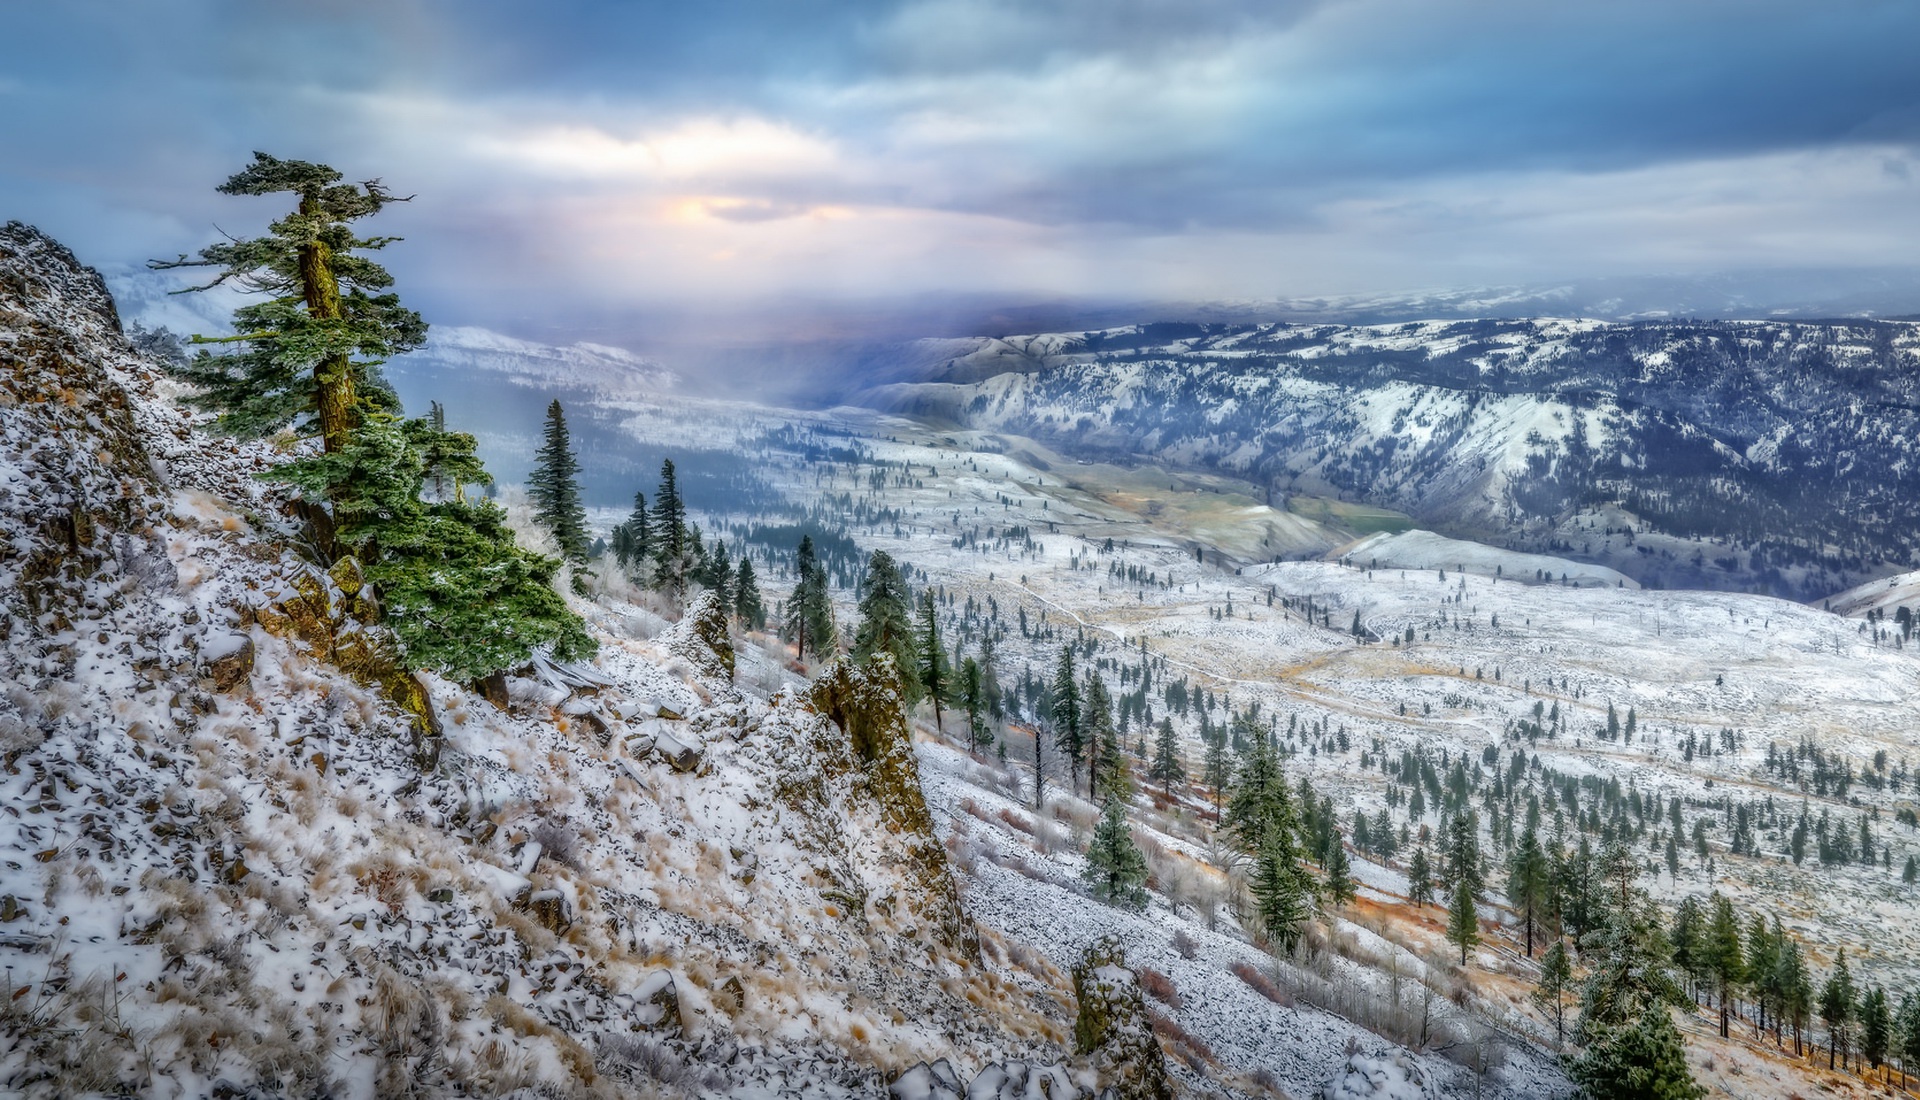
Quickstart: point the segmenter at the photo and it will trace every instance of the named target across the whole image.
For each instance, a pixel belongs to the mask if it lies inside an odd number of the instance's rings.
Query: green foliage
[[[1162,717],[1156,728],[1154,756],[1148,771],[1148,778],[1162,785],[1164,794],[1171,798],[1171,785],[1184,781],[1188,777],[1178,755],[1177,735],[1169,718]]]
[[[1071,646],[1062,646],[1052,685],[1051,719],[1053,723],[1056,745],[1068,758],[1071,781],[1077,791],[1080,761],[1086,745],[1084,711],[1080,686],[1075,670]]]
[[[1274,826],[1281,827],[1290,833],[1298,832],[1299,822],[1276,752],[1264,736],[1255,738],[1234,784],[1221,826],[1230,839],[1246,851],[1257,852]]]
[[[1708,1092],[1694,1081],[1686,1062],[1684,1046],[1664,1004],[1648,1005],[1634,1023],[1611,1027],[1595,1038],[1583,1055],[1569,1064],[1569,1072],[1588,1100],[1701,1100]]]
[[[1133,841],[1127,823],[1124,804],[1116,799],[1108,802],[1095,829],[1088,852],[1084,878],[1096,897],[1118,907],[1139,910],[1145,907],[1147,900],[1144,884],[1147,878],[1147,869],[1144,857]]]
[[[912,666],[924,695],[931,700],[935,711],[936,729],[941,725],[942,704],[951,697],[953,689],[951,667],[940,638],[936,600],[932,591],[926,591],[921,597],[915,662]]]
[[[784,628],[788,637],[795,641],[798,655],[804,658],[810,648],[816,656],[832,652],[837,643],[827,576],[824,567],[818,563],[811,536],[802,536],[796,555],[796,582],[794,590],[786,603]]]
[[[734,612],[737,618],[747,629],[764,630],[767,624],[767,615],[750,557],[743,554],[735,574],[733,590]]]
[[[959,690],[961,703],[966,713],[969,743],[978,751],[994,743],[993,732],[986,719],[988,710],[985,692],[985,683],[981,664],[970,655],[962,661],[959,677]]]
[[[910,597],[904,577],[892,557],[884,551],[875,550],[871,555],[858,609],[861,617],[852,649],[856,661],[867,662],[880,653],[890,654],[900,670],[914,670],[913,631],[909,609]],[[919,702],[922,691],[918,677],[904,677],[903,692],[909,705]]]
[[[359,556],[381,600],[385,621],[401,641],[408,667],[430,670],[455,679],[474,679],[525,663],[536,648],[549,647],[561,661],[590,657],[596,645],[552,585],[560,562],[516,547],[502,510],[489,501],[425,501],[419,495],[427,470],[416,442],[432,431],[425,421],[400,422],[376,414],[366,418],[341,452],[298,460],[280,468],[273,476],[293,483],[307,495],[333,501],[337,539]],[[438,444],[455,452],[472,449],[471,436]]]
[[[1334,906],[1352,902],[1356,896],[1349,858],[1339,831],[1335,828],[1330,837],[1322,858],[1322,865],[1325,883],[1325,892],[1328,902]]]
[[[660,589],[677,598],[685,594],[690,552],[684,504],[677,486],[677,478],[673,462],[669,459],[663,461],[651,522],[650,538],[654,569],[654,582]]]
[[[611,540],[612,549],[619,567],[637,580],[643,580],[638,574],[650,561],[651,527],[644,492],[635,492],[633,508],[628,519],[614,529]]]
[[[1433,904],[1435,900],[1435,893],[1431,865],[1426,849],[1424,845],[1416,848],[1409,860],[1408,870],[1409,898],[1417,907]]]
[[[546,416],[543,444],[536,454],[534,467],[529,477],[529,495],[534,506],[534,519],[552,535],[562,558],[577,565],[587,561],[590,543],[578,480],[579,465],[573,453],[561,403],[555,399],[549,405]]]
[[[1548,904],[1549,860],[1539,843],[1535,829],[1529,825],[1523,832],[1520,843],[1515,849],[1509,862],[1507,897],[1524,922],[1526,954],[1532,957],[1536,929]]]
[[[290,193],[298,197],[297,210],[272,223],[265,237],[229,239],[201,250],[197,257],[150,263],[152,268],[211,267],[219,274],[193,291],[226,284],[271,297],[235,311],[236,337],[194,337],[195,344],[222,346],[220,353],[205,349],[170,372],[198,390],[186,400],[216,413],[222,430],[256,438],[291,426],[300,436],[324,435],[328,451],[339,450],[364,412],[398,412],[398,401],[377,370],[382,360],[423,345],[428,326],[387,290],[394,280],[380,265],[354,253],[379,250],[399,238],[355,236],[348,223],[376,213],[395,198],[376,180],[356,185],[341,183],[342,174],[327,166],[255,153],[253,163],[217,188],[228,196]]]
[[[1552,1014],[1555,1022],[1557,1040],[1564,1039],[1565,999],[1571,985],[1572,971],[1570,955],[1563,941],[1556,939],[1542,956],[1539,981],[1532,995],[1536,1003]]]
[[[1262,838],[1257,848],[1249,886],[1256,903],[1256,914],[1268,937],[1282,953],[1292,952],[1303,935],[1303,924],[1312,915],[1312,885],[1302,865],[1295,831],[1291,823],[1269,818]]]
[[[1446,936],[1447,941],[1460,949],[1462,966],[1466,964],[1469,950],[1480,942],[1478,931],[1478,922],[1471,882],[1464,878],[1457,881],[1451,899]]]

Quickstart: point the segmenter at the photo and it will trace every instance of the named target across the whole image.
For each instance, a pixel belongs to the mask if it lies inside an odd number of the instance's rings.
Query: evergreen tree
[[[930,590],[922,594],[920,605],[921,613],[917,646],[917,661],[915,667],[921,689],[932,702],[937,730],[942,730],[942,704],[952,692],[951,669],[939,634],[935,596]]]
[[[631,576],[636,566],[645,566],[650,556],[650,525],[644,493],[636,492],[634,496],[633,509],[626,521],[615,529],[612,541],[613,549],[618,565]]]
[[[745,628],[758,631],[766,628],[767,616],[750,557],[743,553],[736,571],[733,583],[734,613]]]
[[[836,643],[827,578],[824,568],[817,560],[811,536],[803,535],[796,552],[796,585],[785,607],[787,633],[796,643],[797,656],[804,658],[810,646],[817,657],[832,651]]]
[[[238,347],[223,355],[205,354],[170,369],[200,391],[188,400],[216,412],[223,430],[256,437],[290,427],[298,436],[320,438],[323,451],[278,466],[268,476],[294,485],[305,500],[311,535],[323,552],[357,557],[408,668],[472,680],[523,663],[539,647],[569,661],[592,654],[594,641],[551,584],[560,562],[517,548],[500,509],[486,500],[466,502],[461,485],[489,483],[471,434],[447,431],[441,410],[426,419],[400,421],[398,401],[378,370],[381,360],[423,344],[427,325],[390,293],[391,276],[358,252],[379,249],[398,238],[355,238],[348,224],[396,200],[376,181],[351,186],[329,167],[256,153],[254,163],[218,188],[229,195],[296,194],[299,207],[260,238],[235,238],[154,268],[206,266],[222,270],[199,290],[226,283],[271,297],[235,311],[236,337],[197,342]]]
[[[993,742],[993,733],[987,721],[987,706],[984,688],[984,680],[980,665],[974,657],[968,656],[962,661],[959,677],[960,698],[967,717],[968,738],[975,751],[981,751]]]
[[[1254,867],[1249,886],[1256,903],[1256,914],[1267,935],[1283,953],[1291,952],[1301,939],[1303,924],[1311,914],[1311,891],[1301,867],[1295,830],[1287,823],[1270,819],[1256,851]]]
[[[1531,958],[1534,950],[1535,930],[1548,893],[1549,862],[1539,843],[1535,829],[1530,825],[1525,828],[1509,864],[1508,897],[1524,922],[1526,955]]]
[[[1709,970],[1716,984],[1721,1037],[1728,1037],[1731,995],[1734,989],[1746,977],[1746,968],[1738,922],[1730,901],[1716,891],[1710,898],[1710,910],[1704,944]]]
[[[1435,899],[1434,887],[1430,864],[1426,849],[1424,845],[1416,848],[1408,863],[1409,899],[1418,908],[1433,903]]]
[[[1647,1006],[1634,1023],[1606,1029],[1581,1056],[1570,1063],[1569,1072],[1587,1100],[1701,1100],[1708,1092],[1694,1081],[1686,1061],[1684,1044],[1664,1004],[1657,1003]]]
[[[1557,1041],[1565,1041],[1565,999],[1572,983],[1572,972],[1569,954],[1563,941],[1556,939],[1542,956],[1540,978],[1533,995],[1535,1001],[1552,1014],[1555,1024]]]
[[[1082,698],[1074,667],[1072,646],[1062,646],[1054,677],[1051,709],[1056,745],[1068,759],[1072,789],[1077,793],[1080,761],[1086,747]]]
[[[704,555],[699,564],[698,581],[701,586],[716,596],[719,606],[730,611],[733,604],[733,564],[724,539],[716,539],[712,550]]]
[[[1178,755],[1176,732],[1169,718],[1163,717],[1156,728],[1154,756],[1148,771],[1149,778],[1161,784],[1166,797],[1171,799],[1171,785],[1186,780],[1186,773]]]
[[[1116,798],[1108,801],[1096,826],[1088,852],[1084,878],[1098,899],[1118,907],[1139,910],[1145,907],[1147,899],[1144,884],[1147,878],[1147,869],[1144,857],[1132,839],[1126,819],[1124,802]]]
[[[416,441],[432,430],[424,420],[400,422],[379,413],[367,413],[341,451],[286,465],[275,473],[315,499],[333,502],[336,543],[358,557],[379,598],[383,619],[402,643],[404,663],[458,680],[474,680],[524,663],[537,648],[549,648],[561,661],[590,657],[596,645],[552,585],[561,562],[516,547],[502,510],[489,500],[427,502],[420,498],[425,472]],[[477,484],[485,480],[468,434],[447,433],[457,438],[438,442],[443,451],[465,451],[464,478]]]
[[[911,599],[904,577],[891,555],[878,549],[871,554],[858,608],[861,619],[856,631],[852,653],[855,659],[865,663],[881,652],[891,655],[899,668],[909,675],[902,684],[903,694],[909,707],[922,697],[919,679],[909,674],[915,668],[913,627],[910,609]]]
[[[194,337],[193,343],[234,347],[219,355],[206,350],[169,371],[198,390],[187,401],[216,413],[221,430],[248,437],[263,437],[290,426],[302,437],[319,436],[326,454],[343,453],[366,412],[398,413],[398,401],[378,370],[381,361],[424,344],[428,327],[418,314],[399,304],[388,271],[360,253],[382,249],[399,237],[356,237],[349,223],[379,212],[396,198],[377,180],[350,185],[332,167],[254,153],[254,162],[218,187],[226,195],[292,194],[298,197],[297,210],[274,223],[265,237],[233,238],[202,249],[196,258],[151,262],[151,268],[211,267],[219,273],[195,292],[226,284],[270,299],[243,306],[235,312],[236,336],[221,338]]]
[[[1777,965],[1780,973],[1777,983],[1781,991],[1780,1017],[1793,1026],[1796,1057],[1802,1053],[1802,1038],[1813,1008],[1813,995],[1810,972],[1806,966],[1798,943],[1788,940],[1783,943],[1779,953]]]
[[[1232,759],[1229,754],[1224,733],[1208,734],[1203,731],[1203,740],[1206,746],[1203,758],[1203,782],[1212,788],[1216,823],[1222,820],[1222,793],[1236,780],[1235,771]]]
[[[1300,823],[1275,750],[1263,736],[1254,740],[1236,779],[1221,825],[1222,831],[1245,851],[1257,852],[1272,826],[1280,826],[1293,833],[1300,832]]]
[[[1902,1078],[1901,1087],[1906,1089],[1908,1077],[1920,1063],[1920,995],[1910,992],[1902,998],[1896,1021],[1897,1054],[1901,1065]]]
[[[1350,861],[1345,849],[1345,843],[1336,827],[1329,838],[1322,860],[1326,897],[1331,905],[1350,904],[1356,897],[1355,885],[1352,877]]]
[[[1838,953],[1834,970],[1823,987],[1819,998],[1818,1011],[1829,1033],[1829,1069],[1835,1068],[1836,1055],[1849,1039],[1849,1029],[1855,1011],[1855,991],[1843,948]]]
[[[575,564],[586,562],[590,541],[577,478],[579,467],[573,452],[561,402],[553,400],[547,409],[543,444],[536,454],[528,485],[529,495],[534,505],[534,519],[551,534],[562,558]]]
[[[1090,670],[1087,675],[1083,693],[1083,721],[1089,753],[1089,799],[1097,799],[1100,791],[1106,791],[1108,800],[1118,796],[1123,801],[1131,795],[1131,774],[1119,742],[1117,726],[1114,721],[1111,696],[1102,679]]]
[[[1447,941],[1459,947],[1461,954],[1461,965],[1466,965],[1468,950],[1480,942],[1474,896],[1470,880],[1462,878],[1457,881],[1452,896],[1446,933]]]
[[[652,516],[650,536],[654,567],[654,584],[677,599],[685,594],[690,551],[685,506],[678,487],[676,470],[671,459],[663,460]]]
[[[1885,1060],[1893,1040],[1893,1022],[1885,990],[1878,985],[1861,995],[1857,1010],[1860,1029],[1861,1054],[1871,1068],[1879,1068]]]
[[[1705,921],[1698,897],[1686,897],[1676,908],[1669,935],[1671,959],[1676,968],[1685,978],[1690,995],[1711,973],[1710,956],[1705,937]]]
[[[1777,960],[1780,941],[1768,928],[1765,918],[1756,912],[1749,922],[1745,953],[1747,982],[1754,993],[1757,1005],[1756,1022],[1756,1037],[1765,1030],[1767,1018],[1770,1012],[1777,1014],[1780,997]]]

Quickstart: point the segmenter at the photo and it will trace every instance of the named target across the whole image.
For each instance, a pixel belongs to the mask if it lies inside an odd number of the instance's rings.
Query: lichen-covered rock
[[[1074,1029],[1076,1053],[1090,1057],[1103,1094],[1119,1100],[1173,1100],[1174,1093],[1136,974],[1126,967],[1122,950],[1110,939],[1093,943],[1071,970],[1078,1011]]]
[[[703,677],[732,682],[735,668],[735,653],[732,645],[728,613],[715,592],[703,592],[697,595],[681,620],[666,636],[666,646],[669,651],[688,660]]]
[[[247,610],[250,617],[268,632],[302,641],[315,656],[337,666],[362,685],[380,686],[391,700],[407,713],[417,734],[436,737],[442,730],[425,685],[402,662],[400,646],[390,631],[379,623],[378,607],[356,560],[346,555],[326,572],[304,565],[292,567],[279,588]]]
[[[252,637],[239,633],[230,633],[216,636],[201,646],[201,658],[216,691],[230,692],[247,682],[254,666],[255,648]]]
[[[968,959],[978,959],[978,934],[962,908],[945,851],[937,838],[922,788],[906,715],[899,671],[888,654],[877,654],[864,669],[843,656],[821,673],[811,689],[811,704],[850,740],[859,788],[876,802],[884,825],[898,837],[900,846],[891,853],[914,888],[905,902],[915,917],[927,923],[941,944]]]

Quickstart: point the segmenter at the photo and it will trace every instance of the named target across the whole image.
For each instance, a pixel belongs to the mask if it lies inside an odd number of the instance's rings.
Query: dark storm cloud
[[[256,146],[384,176],[422,201],[388,216],[411,241],[393,263],[421,292],[452,311],[709,298],[853,297],[949,291],[1124,296],[1227,296],[1728,266],[1784,267],[1902,262],[1920,222],[1911,163],[1920,128],[1920,5],[1904,2],[1351,0],[1329,2],[916,0],[912,2],[510,3],[493,0],[337,0],[291,5],[190,0],[175,4],[68,2],[9,6],[0,23],[0,216],[35,220],[103,262],[181,250],[256,212],[209,190]]]

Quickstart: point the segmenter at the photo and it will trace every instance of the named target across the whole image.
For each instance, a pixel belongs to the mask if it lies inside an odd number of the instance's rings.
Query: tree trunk
[[[322,360],[314,368],[317,410],[325,452],[332,455],[344,449],[353,425],[355,396],[348,354],[341,353]],[[334,273],[330,246],[314,239],[301,247],[299,261],[303,297],[309,316],[317,320],[338,320],[343,317],[338,284]],[[302,215],[311,216],[318,214],[316,201],[303,197],[300,211]]]

